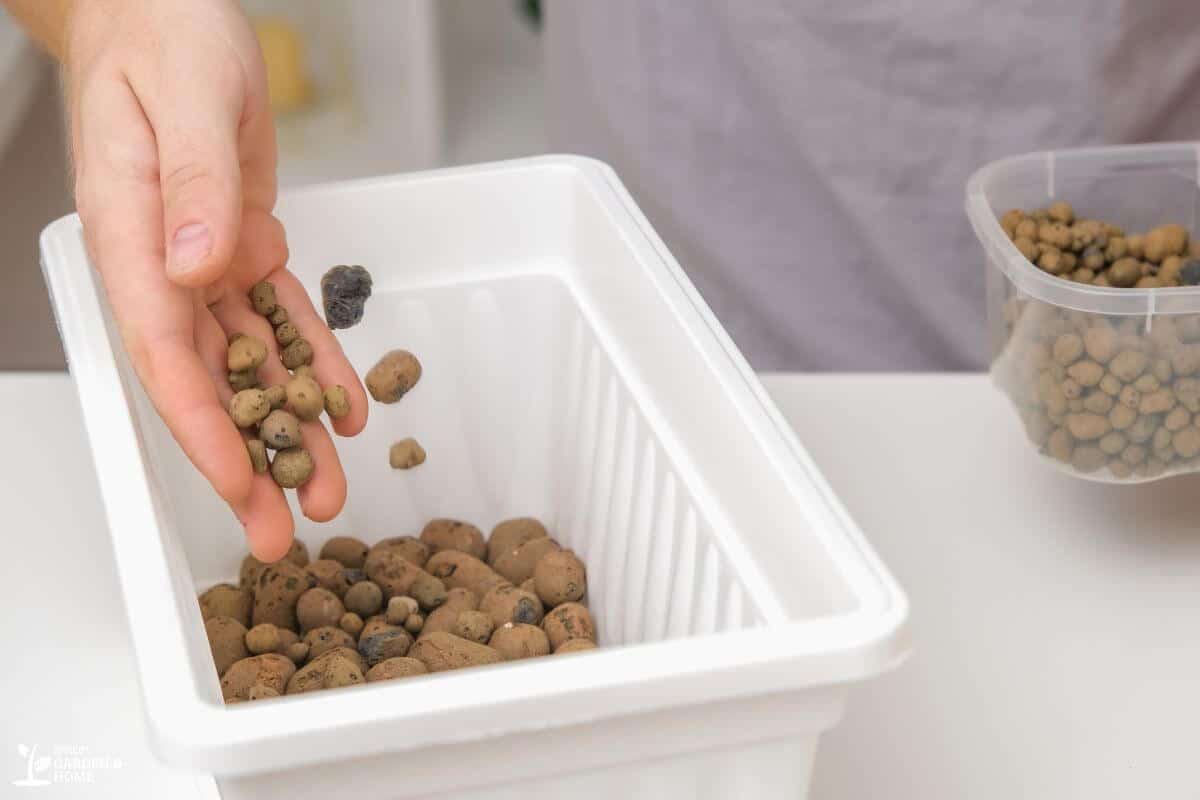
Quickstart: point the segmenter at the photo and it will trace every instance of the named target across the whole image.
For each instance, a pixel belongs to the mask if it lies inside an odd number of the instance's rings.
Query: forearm
[[[59,61],[63,60],[65,49],[67,24],[73,0],[0,0],[28,33]]]

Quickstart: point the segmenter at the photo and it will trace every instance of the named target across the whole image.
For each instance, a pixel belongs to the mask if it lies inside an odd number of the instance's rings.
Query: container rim
[[[1021,292],[1041,301],[1076,311],[1109,315],[1146,316],[1165,314],[1200,313],[1200,286],[1130,289],[1079,284],[1046,273],[1027,260],[1003,231],[997,210],[992,207],[987,197],[987,189],[991,181],[1002,173],[1026,167],[1044,166],[1047,176],[1046,199],[1054,198],[1056,192],[1055,163],[1062,158],[1124,160],[1132,166],[1154,162],[1165,156],[1188,156],[1196,162],[1198,172],[1196,180],[1200,187],[1200,142],[1175,142],[1157,144],[1078,148],[1041,151],[1003,158],[986,164],[971,175],[966,186],[965,210],[972,229],[988,257]]]

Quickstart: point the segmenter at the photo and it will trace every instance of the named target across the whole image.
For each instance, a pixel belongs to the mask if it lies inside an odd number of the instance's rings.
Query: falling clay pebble
[[[421,377],[422,369],[420,363],[412,353],[397,349],[388,352],[369,370],[365,378],[366,387],[376,401],[387,404],[398,402],[403,396],[415,386]]]
[[[410,437],[394,443],[389,450],[389,464],[394,469],[410,469],[424,463],[426,459],[426,452],[416,440]]]
[[[352,266],[338,265],[326,272],[320,282],[324,309],[327,325],[332,330],[349,328],[359,323],[363,317],[365,302],[372,294],[372,279],[367,270],[361,266]]]

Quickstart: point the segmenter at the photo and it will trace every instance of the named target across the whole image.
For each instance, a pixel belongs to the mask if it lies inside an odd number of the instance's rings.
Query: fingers
[[[133,89],[141,101],[157,142],[167,276],[181,286],[200,287],[213,283],[225,273],[234,255],[242,213],[242,196],[239,131],[245,96],[242,68],[235,60],[215,60],[201,48],[180,47],[164,50],[159,74],[134,80]]]
[[[324,321],[317,314],[307,294],[296,277],[286,270],[278,270],[269,277],[274,284],[278,301],[288,309],[289,317],[304,338],[308,340],[313,350],[313,367],[320,385],[324,388],[340,385],[345,387],[350,399],[350,412],[343,418],[331,421],[333,429],[341,436],[357,435],[365,426],[369,414],[366,394],[357,374],[346,357],[339,343]]]
[[[305,516],[319,522],[328,521],[339,513],[345,501],[347,488],[344,472],[328,431],[319,421],[302,423],[303,445],[314,459],[314,472],[309,481],[298,489],[298,497]],[[247,298],[240,293],[232,292],[213,308],[213,313],[228,332],[238,331],[263,339],[268,345],[268,358],[257,371],[263,385],[285,384],[291,376],[279,360],[278,349],[268,322],[253,311]]]
[[[306,517],[317,522],[325,522],[334,518],[341,510],[346,500],[347,486],[345,475],[329,433],[320,421],[302,423],[302,433],[305,447],[313,458],[314,472],[310,480],[297,490],[301,507]]]
[[[290,546],[294,535],[294,522],[291,511],[281,489],[274,483],[269,473],[253,475],[251,492],[243,502],[232,507],[243,526],[252,554],[261,561],[271,563],[283,557]]]
[[[160,190],[153,168],[155,150],[152,133],[129,86],[121,81],[98,81],[80,99],[76,108],[77,196],[90,253],[99,270],[119,328],[134,367],[153,404],[183,450],[224,499],[232,504],[244,501],[251,491],[251,469],[241,439],[218,396],[212,378],[198,355],[194,331],[195,311],[191,293],[171,283],[164,274]]]

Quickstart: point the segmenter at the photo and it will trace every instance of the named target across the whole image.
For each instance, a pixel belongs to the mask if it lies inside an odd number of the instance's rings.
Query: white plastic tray
[[[422,383],[396,407],[374,406],[364,435],[337,443],[351,483],[346,511],[332,525],[300,524],[297,534],[312,546],[341,531],[371,540],[416,531],[428,517],[453,514],[487,528],[508,515],[536,514],[590,565],[589,597],[604,649],[577,657],[539,660],[232,707],[223,707],[195,598],[196,590],[235,575],[244,547],[238,525],[182,457],[136,383],[84,251],[77,217],[59,219],[42,236],[44,266],[81,401],[105,501],[154,745],[169,764],[217,773],[224,797],[327,797],[346,788],[377,797],[529,798],[626,796],[803,797],[819,735],[842,713],[846,685],[889,670],[907,654],[907,601],[829,489],[733,345],[613,174],[603,164],[571,157],[550,157],[317,187],[284,195],[277,212],[288,228],[293,269],[314,295],[320,275],[334,263],[364,263],[376,279],[363,324],[340,335],[348,356],[362,372],[387,348],[405,346],[422,356]],[[401,435],[419,435],[430,455],[423,468],[404,474],[387,468],[386,445]]]

